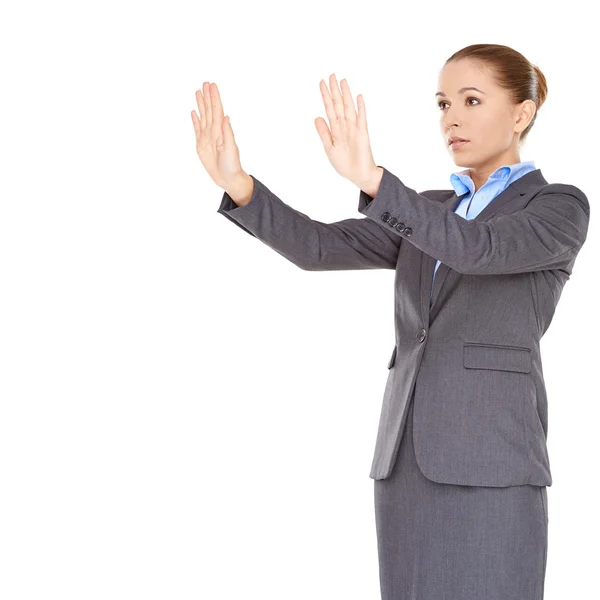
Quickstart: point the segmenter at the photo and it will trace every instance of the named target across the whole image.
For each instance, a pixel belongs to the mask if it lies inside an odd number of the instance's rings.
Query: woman
[[[360,187],[358,208],[364,217],[326,224],[318,222],[286,205],[258,179],[243,172],[228,116],[224,119],[217,86],[204,83],[204,93],[196,92],[200,117],[192,111],[198,156],[214,182],[225,190],[219,212],[301,268],[311,270],[395,268],[395,311],[396,343],[391,356],[371,473],[374,487],[382,600],[542,600],[547,552],[547,488],[552,482],[547,451],[547,403],[539,346],[587,234],[590,209],[586,195],[574,185],[548,183],[532,161],[520,162],[519,147],[529,132],[546,95],[545,77],[524,56],[507,46],[480,44],[467,47],[448,58],[439,76],[440,133],[456,164],[467,168],[451,175],[452,190],[413,191],[386,169],[375,164],[370,149],[364,102],[359,94],[357,115],[348,85],[343,79],[341,93],[332,74],[331,95],[322,81],[321,90],[330,127],[321,117],[314,121],[328,157],[337,172]]]

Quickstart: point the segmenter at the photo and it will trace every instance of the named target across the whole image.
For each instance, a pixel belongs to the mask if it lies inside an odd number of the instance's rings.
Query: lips
[[[454,137],[449,139],[449,148],[454,152],[455,152],[465,147],[467,143],[470,143],[470,141],[462,138]]]
[[[450,145],[454,143],[455,142],[468,142],[469,140],[462,138],[453,136],[453,137],[448,138],[448,144]]]

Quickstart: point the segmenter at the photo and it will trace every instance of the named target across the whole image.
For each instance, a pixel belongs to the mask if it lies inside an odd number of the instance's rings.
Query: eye
[[[469,97],[465,100],[468,102],[471,100],[476,100],[478,104],[480,102],[477,98],[473,97]],[[441,101],[438,104],[438,108],[439,106],[440,110],[444,110],[443,109],[441,105],[446,103],[445,101]],[[470,106],[473,106],[471,103]]]

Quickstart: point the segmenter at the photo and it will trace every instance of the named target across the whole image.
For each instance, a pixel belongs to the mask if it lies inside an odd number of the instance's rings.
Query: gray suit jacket
[[[585,193],[569,184],[548,184],[540,169],[527,173],[509,185],[473,219],[467,220],[453,212],[461,199],[454,190],[430,190],[418,193],[404,184],[385,168],[375,199],[359,190],[358,210],[364,217],[322,224],[287,205],[255,177],[253,197],[247,205],[238,207],[226,192],[217,211],[304,270],[395,269],[395,345],[390,360],[370,478],[387,479],[394,464],[405,423],[408,402],[414,391],[414,442],[417,461],[424,475],[435,482],[498,487],[530,484],[543,486],[552,484],[547,446],[548,406],[540,353],[540,340],[552,320],[560,295],[587,235],[590,207]],[[435,260],[441,260],[429,302]]]

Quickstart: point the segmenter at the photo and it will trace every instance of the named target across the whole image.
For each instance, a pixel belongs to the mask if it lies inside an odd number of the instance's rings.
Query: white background
[[[548,181],[578,185],[592,204],[590,231],[541,347],[549,404],[549,449],[554,485],[548,489],[550,523],[545,599],[592,598],[597,592],[599,522],[594,488],[598,459],[597,323],[596,319],[598,127],[597,29],[588,3],[570,2],[559,11],[542,2],[486,4],[372,2],[287,4],[271,2],[120,3],[15,3],[1,14],[0,176],[0,597],[4,599],[195,599],[376,600],[379,590],[372,479],[368,477],[393,339],[393,271],[305,272],[217,213],[222,194],[198,160],[190,113],[204,81],[217,82],[239,146],[243,168],[293,207],[325,223],[356,216],[359,191],[330,166],[313,122],[324,114],[319,79],[347,78],[354,97],[364,94],[374,159],[416,190],[447,188],[455,167],[440,135],[435,94],[439,70],[453,52],[475,42],[511,45],[543,70],[550,91],[520,158],[534,161]]]

